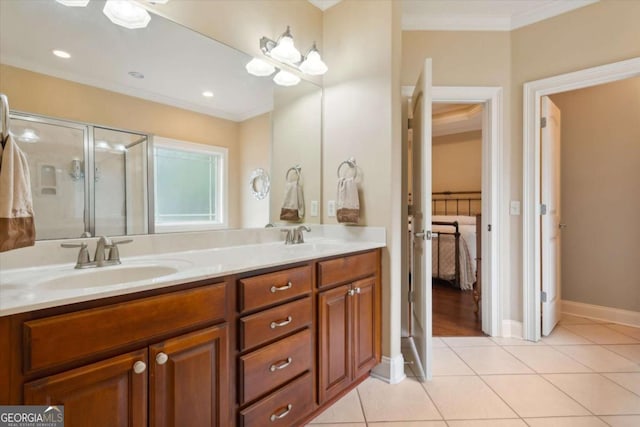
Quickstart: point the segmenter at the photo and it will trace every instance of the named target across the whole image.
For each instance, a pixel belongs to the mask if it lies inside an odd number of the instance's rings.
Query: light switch
[[[317,217],[319,212],[319,206],[318,201],[314,200],[311,201],[310,212],[310,216],[313,217]]]
[[[520,215],[520,201],[511,201],[510,204],[510,215],[516,216]]]
[[[335,200],[329,200],[328,203],[328,217],[335,217],[336,215],[336,213]]]

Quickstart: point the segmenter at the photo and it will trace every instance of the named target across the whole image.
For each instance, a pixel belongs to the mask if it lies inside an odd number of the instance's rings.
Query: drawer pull
[[[292,409],[292,404],[288,404],[285,408],[281,408],[285,410],[278,414],[274,413],[270,416],[270,421],[273,422],[281,419],[285,417],[289,414]]]
[[[156,355],[156,363],[159,365],[161,365],[165,364],[168,360],[168,355],[162,352],[161,352]]]
[[[133,370],[136,374],[140,374],[144,372],[146,369],[146,365],[145,363],[141,361],[136,361],[133,366]]]
[[[293,358],[289,357],[285,360],[283,360],[278,363],[273,364],[269,367],[270,372],[274,372],[277,370],[281,370],[285,368],[291,364],[292,363],[292,359]]]
[[[292,322],[292,318],[293,317],[289,316],[284,320],[271,322],[270,327],[272,329],[274,329],[278,327],[282,327],[287,325]]]
[[[279,287],[273,286],[270,289],[271,293],[275,293],[280,291],[284,291],[292,288],[292,286],[293,286],[291,281],[290,281],[286,283],[288,284]]]

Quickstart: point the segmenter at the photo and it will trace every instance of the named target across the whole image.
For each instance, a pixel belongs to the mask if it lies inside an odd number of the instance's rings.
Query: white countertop
[[[384,240],[369,241],[328,238],[314,238],[303,244],[285,245],[281,241],[256,244],[247,244],[206,249],[187,250],[121,258],[122,265],[77,270],[74,263],[54,264],[23,268],[3,269],[0,278],[0,316],[8,315],[148,290],[162,288],[183,283],[207,279],[332,256],[384,247]],[[162,269],[169,273],[155,278],[95,286],[95,279],[106,277],[125,277],[137,268]],[[65,288],[65,282],[84,283],[82,275],[89,276],[86,287]]]

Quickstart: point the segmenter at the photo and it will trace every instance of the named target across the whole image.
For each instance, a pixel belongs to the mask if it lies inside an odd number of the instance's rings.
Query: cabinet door
[[[208,328],[165,341],[150,347],[150,427],[179,427],[184,426],[199,427],[227,426],[232,425],[231,405],[229,403],[228,328],[226,324]]]
[[[380,336],[378,314],[379,297],[375,277],[369,278],[357,281],[352,284],[352,288],[355,292],[352,304],[353,340],[352,338],[353,346],[354,378],[358,378],[370,371],[379,361],[379,352],[380,344],[378,340]]]
[[[319,347],[320,351],[319,372],[319,404],[323,403],[343,390],[351,383],[352,375],[350,328],[350,311],[349,307],[352,297],[348,295],[350,288],[349,284],[319,294],[318,300],[319,308]]]
[[[112,358],[28,383],[24,384],[24,403],[28,405],[64,405],[65,427],[142,427],[147,425],[147,351],[145,349]]]

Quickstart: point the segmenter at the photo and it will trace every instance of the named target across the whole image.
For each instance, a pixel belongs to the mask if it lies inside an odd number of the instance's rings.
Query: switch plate
[[[310,216],[312,217],[316,217],[318,216],[319,206],[318,201],[314,200],[311,201],[310,212]]]
[[[328,203],[328,217],[335,217],[336,215],[336,211],[335,200],[329,200]]]
[[[520,215],[521,211],[520,210],[520,201],[511,201],[510,204],[510,215],[516,216]]]

